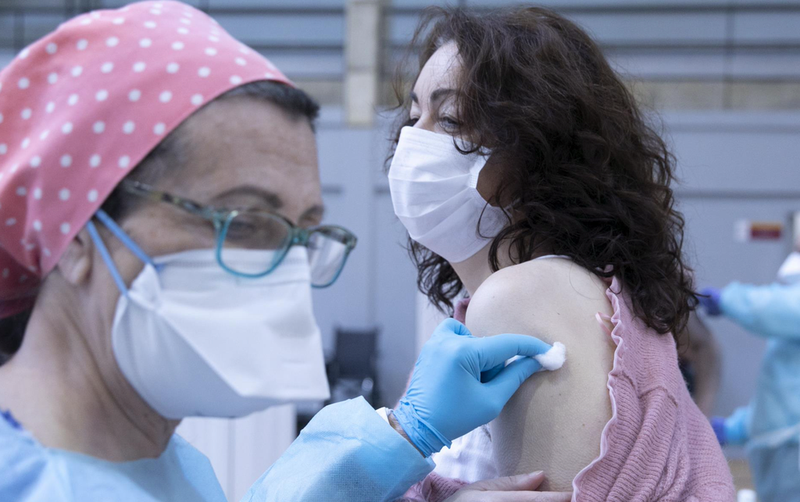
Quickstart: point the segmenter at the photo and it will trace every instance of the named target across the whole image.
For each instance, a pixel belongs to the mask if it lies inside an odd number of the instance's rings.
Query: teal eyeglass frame
[[[239,272],[227,266],[222,257],[223,247],[231,221],[240,214],[248,212],[248,210],[227,209],[206,205],[156,189],[147,184],[131,180],[123,180],[119,186],[126,192],[156,202],[166,203],[211,222],[214,228],[216,236],[216,249],[215,253],[218,264],[227,272],[235,276],[249,278],[259,278],[268,275],[278,267],[293,246],[307,246],[312,235],[317,232],[321,233],[327,229],[334,230],[341,233],[345,239],[342,243],[346,246],[343,257],[338,269],[331,280],[323,285],[316,285],[312,283],[312,287],[320,289],[328,287],[337,281],[342,272],[350,254],[357,244],[357,237],[351,232],[343,227],[335,225],[321,225],[306,229],[299,227],[282,215],[271,211],[261,210],[253,211],[262,214],[266,214],[283,222],[289,230],[288,244],[282,248],[275,250],[277,255],[268,269],[264,272],[253,274]]]

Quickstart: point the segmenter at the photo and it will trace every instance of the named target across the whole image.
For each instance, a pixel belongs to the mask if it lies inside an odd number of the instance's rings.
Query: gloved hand
[[[464,325],[449,318],[440,324],[429,341],[425,344],[417,361],[408,390],[393,413],[394,420],[400,425],[414,445],[427,457],[449,445],[451,441],[496,418],[506,403],[526,379],[541,369],[541,364],[531,357],[545,353],[553,347],[539,339],[525,335],[505,334],[484,338],[474,338]],[[517,355],[528,356],[517,360],[503,368],[505,361]],[[486,372],[482,383],[481,372]]]
[[[721,290],[717,288],[708,287],[701,289],[698,299],[701,305],[706,311],[709,316],[718,316],[722,314],[722,311],[720,305],[720,300]]]
[[[725,417],[713,416],[710,420],[711,425],[714,432],[720,445],[725,446],[728,442],[726,433],[725,424]]]
[[[729,417],[711,417],[711,425],[721,446],[730,445],[744,445],[749,439],[750,408],[747,406],[736,409]]]

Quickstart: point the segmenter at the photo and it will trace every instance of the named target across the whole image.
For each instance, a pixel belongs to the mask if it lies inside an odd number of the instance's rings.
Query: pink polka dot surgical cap
[[[55,31],[25,49],[0,74],[0,319],[31,307],[42,278],[53,269],[67,245],[84,226],[118,184],[161,140],[197,109],[228,90],[253,81],[268,80],[293,84],[265,58],[233,38],[204,13],[176,1],[134,3],[118,10],[102,10],[82,15],[65,23]]]

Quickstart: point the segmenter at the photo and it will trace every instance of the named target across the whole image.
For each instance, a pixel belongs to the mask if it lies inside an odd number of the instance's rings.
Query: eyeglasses
[[[349,255],[356,245],[357,239],[355,235],[343,227],[328,225],[317,226],[307,229],[298,227],[281,215],[267,211],[251,209],[238,209],[232,210],[204,205],[161,191],[141,182],[125,180],[119,186],[127,192],[157,202],[164,202],[211,222],[215,232],[217,261],[224,270],[236,276],[254,278],[263,277],[277,268],[293,246],[299,245],[307,248],[311,275],[311,285],[317,288],[325,288],[334,283],[341,273]],[[244,267],[235,259],[236,251],[244,249],[265,251],[263,261],[255,263],[250,259]]]

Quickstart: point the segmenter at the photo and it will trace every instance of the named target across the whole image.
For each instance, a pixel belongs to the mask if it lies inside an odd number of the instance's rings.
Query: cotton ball
[[[565,362],[566,356],[566,347],[560,342],[555,342],[550,350],[546,353],[535,356],[534,357],[542,366],[545,370],[553,371],[561,368]]]

